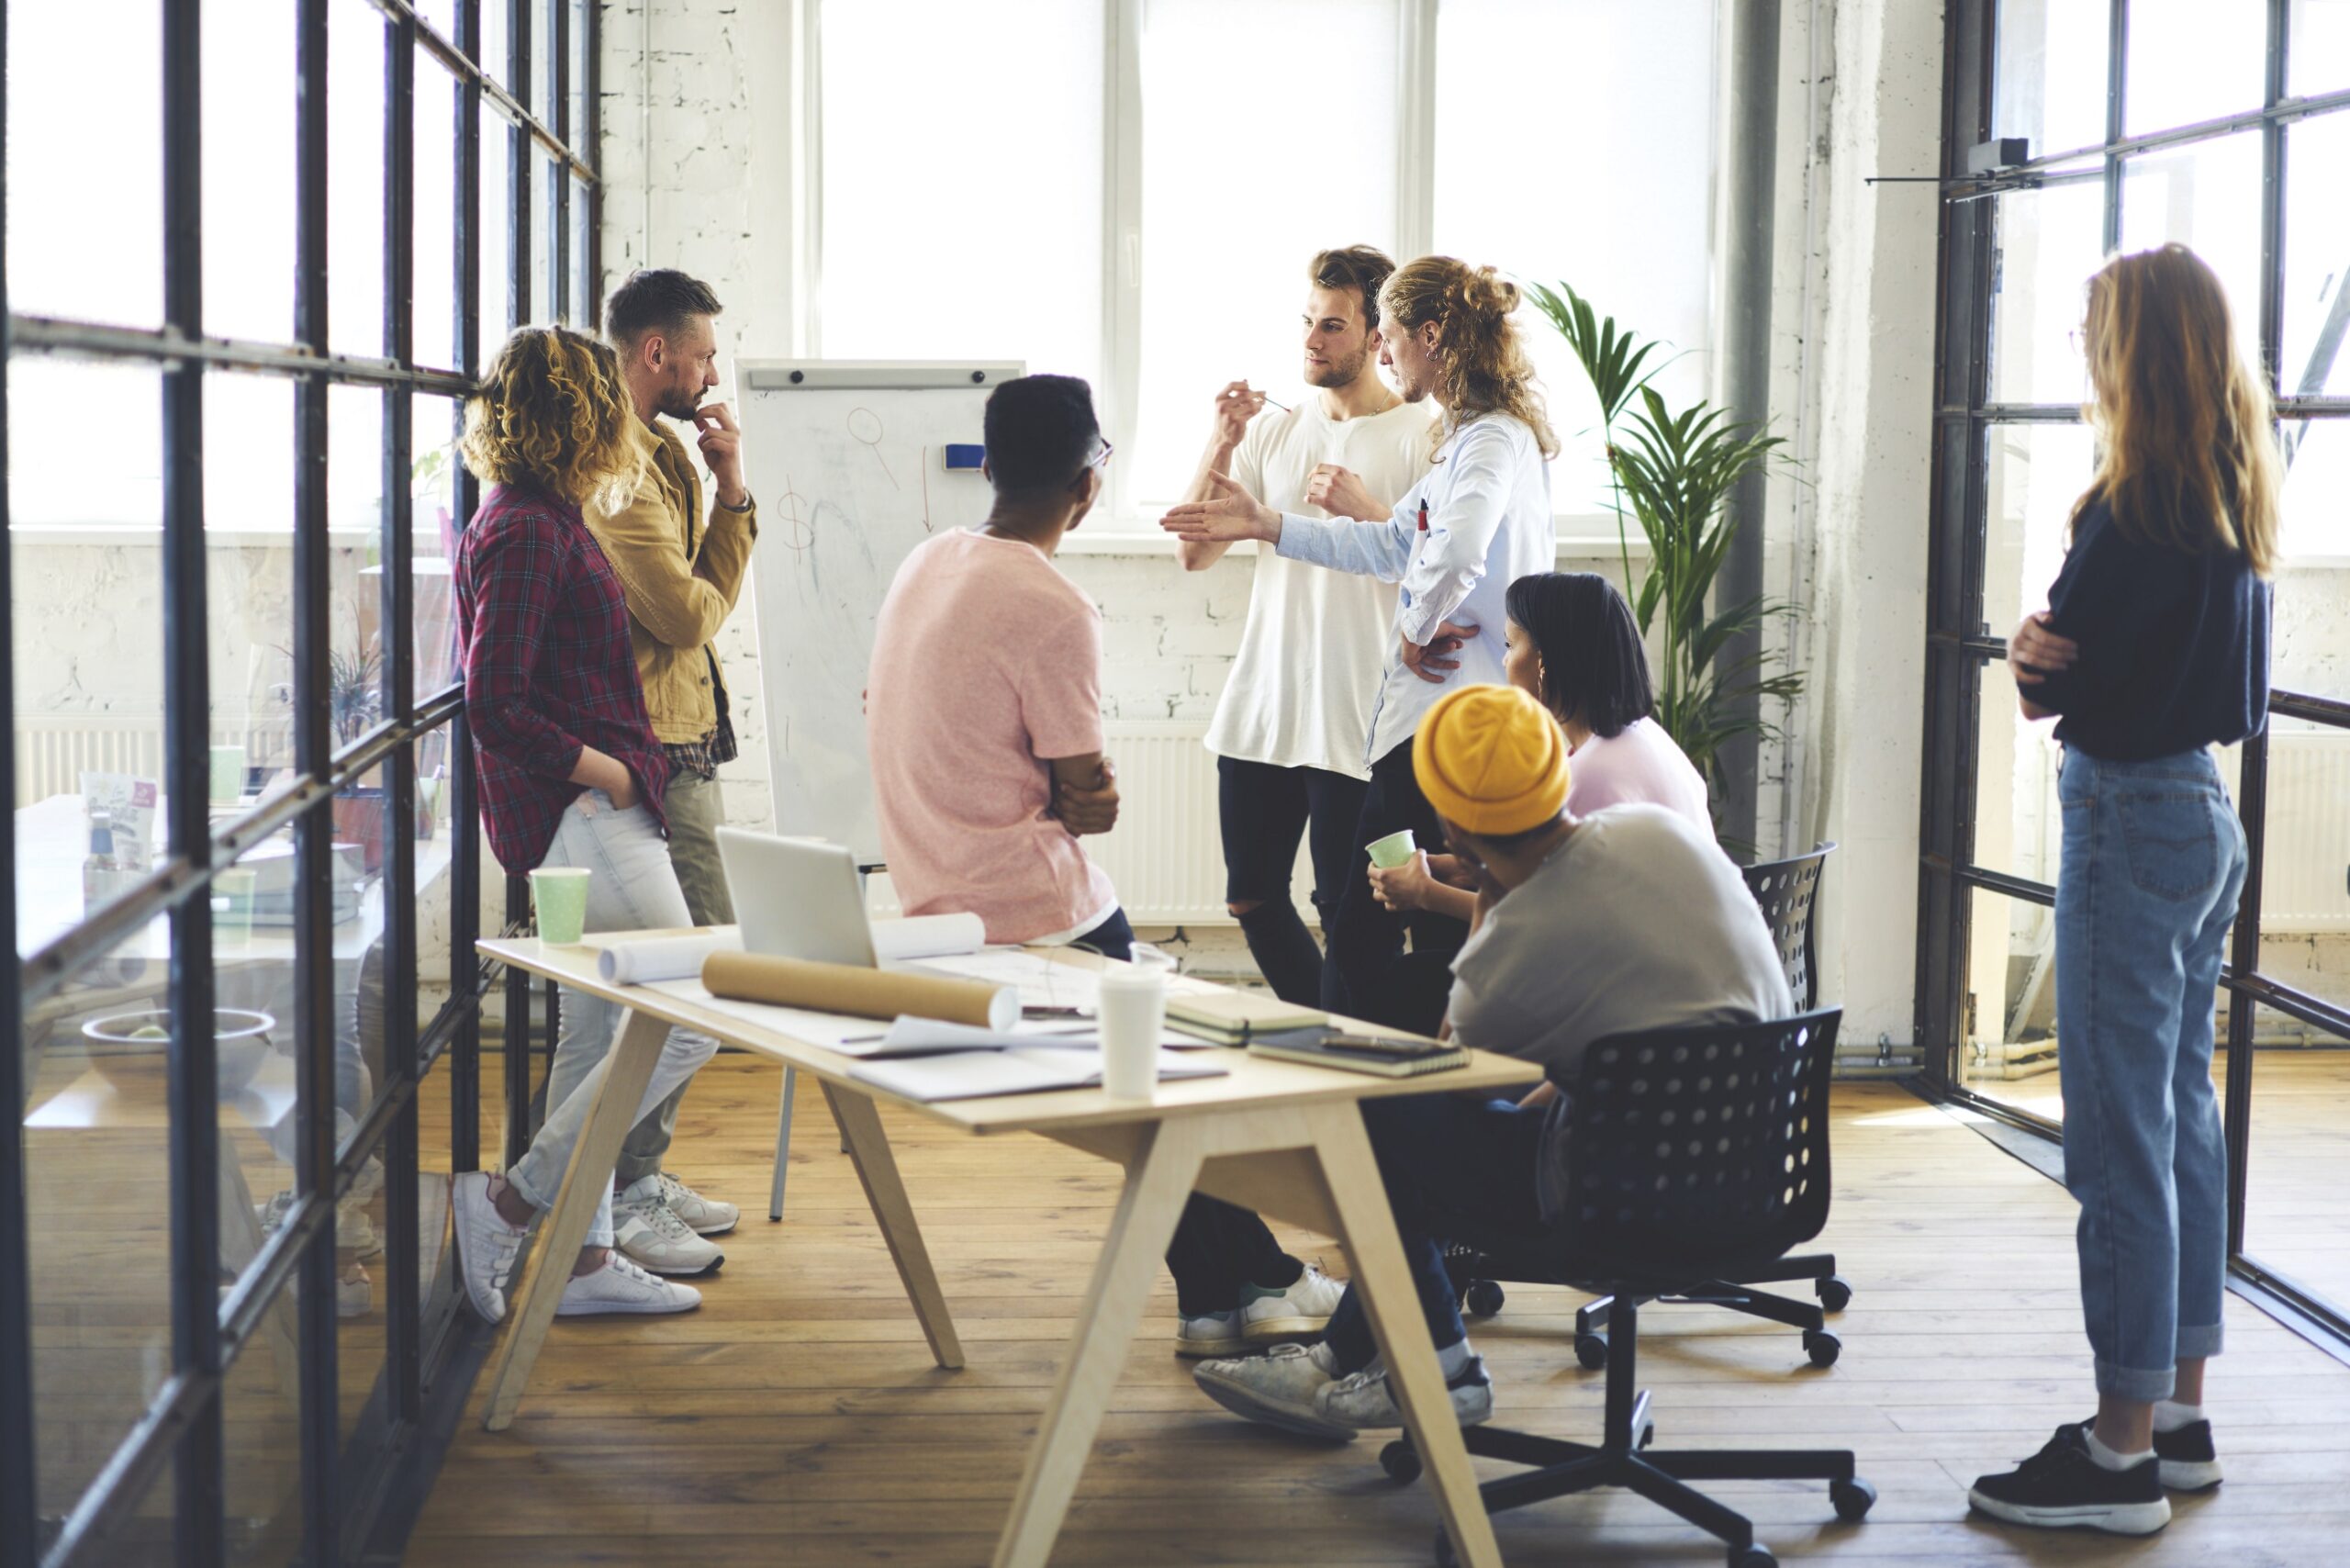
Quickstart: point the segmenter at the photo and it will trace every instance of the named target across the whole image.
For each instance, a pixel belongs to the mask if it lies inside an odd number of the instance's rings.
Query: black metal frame
[[[454,38],[442,36],[408,0],[371,0],[385,42],[383,354],[351,356],[327,348],[328,0],[297,0],[297,39],[295,320],[282,344],[208,337],[203,332],[200,0],[162,0],[165,313],[156,330],[0,313],[8,352],[147,364],[160,371],[162,402],[167,864],[98,914],[0,974],[0,1011],[13,1037],[0,1047],[0,1568],[55,1568],[100,1559],[111,1530],[171,1465],[176,1562],[200,1568],[226,1560],[222,1401],[226,1373],[287,1288],[297,1290],[302,1561],[316,1566],[360,1560],[388,1495],[416,1496],[429,1407],[456,1408],[471,1362],[453,1300],[420,1301],[418,1089],[445,1058],[453,1103],[452,1164],[478,1165],[480,1007],[493,971],[474,958],[481,882],[477,790],[459,690],[415,691],[410,483],[416,393],[462,398],[484,353],[479,218],[481,106],[490,103],[509,125],[509,319],[529,319],[534,184],[545,171],[550,302],[558,314],[593,316],[599,279],[596,6],[574,0],[455,0]],[[24,1130],[23,1010],[158,915],[171,921],[169,1104],[172,1374],[66,1517],[39,1518]],[[295,784],[218,829],[209,822],[203,388],[206,375],[223,372],[292,379],[296,403]],[[220,1291],[210,885],[218,871],[260,840],[290,827],[296,843],[297,1204],[223,1299]],[[381,392],[383,723],[337,752],[329,720],[328,398],[337,384]],[[355,1132],[336,1145],[331,801],[341,788],[380,767],[386,790],[385,1081]],[[413,363],[415,83],[420,53],[454,78],[454,369]],[[350,1448],[341,1439],[335,1306],[334,1204],[371,1156],[386,1166],[386,1361]],[[452,996],[431,1019],[418,1017],[415,822],[418,744],[443,727],[452,734]],[[551,17],[550,113],[531,109],[532,12],[543,3]],[[482,5],[507,5],[510,70],[502,75],[481,62]],[[582,124],[571,124],[569,47],[578,26],[587,65]],[[506,1049],[527,1094],[528,1012],[515,1011]],[[0,487],[0,614],[13,610],[5,487]],[[585,231],[587,297],[574,298],[573,220]],[[473,512],[478,485],[460,471],[451,497],[459,518]],[[15,901],[0,897],[0,946],[16,947]],[[0,778],[14,776],[13,726],[0,726]],[[13,633],[0,635],[0,681],[13,689]],[[4,834],[0,865],[14,886],[17,846]],[[0,464],[6,456],[7,400],[0,377]]]
[[[1994,294],[1998,286],[1998,206],[1982,196],[2092,178],[2104,182],[2103,242],[2109,252],[2120,244],[2124,173],[2132,157],[2251,129],[2260,130],[2264,162],[2261,289],[2256,323],[2260,360],[2277,397],[2280,422],[2350,417],[2350,398],[2282,388],[2286,128],[2322,113],[2350,113],[2350,90],[2297,98],[2288,96],[2290,0],[2269,0],[2263,106],[2206,121],[2124,136],[2130,0],[2110,0],[2105,145],[2061,151],[1985,174],[1969,169],[1969,151],[1992,139],[1998,0],[1953,0],[1947,9],[1943,149],[1930,563],[1916,1028],[1932,1092],[1970,1103],[2007,1124],[2060,1139],[2059,1125],[1967,1089],[1961,1075],[1972,892],[1979,890],[2052,906],[2053,887],[1974,863],[1980,684],[1985,666],[2005,658],[2005,644],[1984,620],[1989,434],[2006,425],[2077,422],[2080,411],[2072,406],[1994,403],[1988,396]],[[2230,1163],[2228,1210],[2231,1269],[2239,1282],[2288,1302],[2306,1317],[2350,1343],[2350,1302],[2329,1302],[2244,1252],[2255,1008],[2265,1006],[2350,1042],[2350,1010],[2259,972],[2261,888],[2265,851],[2268,736],[2266,729],[2243,745],[2237,803],[2251,857],[2222,984],[2230,993],[2224,1114]],[[2269,713],[2350,730],[2350,700],[2279,689],[2272,693]]]

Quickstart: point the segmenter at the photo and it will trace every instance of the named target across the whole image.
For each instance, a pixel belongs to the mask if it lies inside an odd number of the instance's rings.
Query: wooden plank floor
[[[686,1102],[674,1166],[747,1210],[701,1312],[673,1319],[558,1323],[520,1419],[503,1435],[462,1428],[408,1555],[429,1568],[615,1562],[965,1565],[987,1561],[1114,1197],[1112,1168],[1038,1140],[983,1145],[898,1115],[889,1125],[970,1358],[959,1374],[934,1368],[816,1095],[801,1098],[787,1221],[764,1219],[778,1072],[731,1054],[705,1071]],[[2034,1450],[2055,1423],[2092,1408],[2070,1240],[2074,1207],[2061,1189],[1936,1110],[1885,1084],[1839,1085],[1833,1247],[1858,1294],[1837,1325],[1846,1350],[1832,1371],[1808,1369],[1792,1334],[1702,1308],[1659,1308],[1643,1315],[1642,1366],[1665,1445],[1852,1445],[1883,1495],[1864,1526],[1838,1526],[1819,1487],[1719,1484],[1785,1562],[2330,1565],[2350,1553],[2350,1370],[2231,1297],[2231,1352],[2215,1365],[2210,1394],[2231,1479],[2214,1496],[2183,1501],[2167,1533],[2148,1542],[2014,1532],[1969,1519],[1963,1488],[1975,1474]],[[1424,1488],[1393,1488],[1375,1468],[1375,1443],[1315,1447],[1243,1424],[1205,1402],[1170,1350],[1172,1285],[1161,1285],[1054,1559],[1058,1564],[1404,1564],[1427,1562],[1437,1516]],[[1567,1437],[1596,1431],[1602,1393],[1561,1337],[1578,1297],[1565,1290],[1514,1287],[1503,1315],[1472,1329],[1496,1378],[1499,1420]],[[1606,1494],[1504,1515],[1499,1536],[1510,1563],[1714,1563],[1721,1555],[1706,1538],[1631,1497]],[[1344,1265],[1326,1245],[1300,1238],[1303,1251]]]
[[[2269,1048],[2255,1052],[2247,1206],[2246,1253],[2325,1299],[2350,1305],[2350,1224],[2344,1224],[2344,1193],[2350,1193],[2350,1048]],[[1970,1086],[1988,1096],[2058,1121],[2064,1114],[2058,1076],[2053,1071],[2022,1081],[1980,1081]],[[2215,1055],[2213,1072],[2225,1102],[2226,1051]]]

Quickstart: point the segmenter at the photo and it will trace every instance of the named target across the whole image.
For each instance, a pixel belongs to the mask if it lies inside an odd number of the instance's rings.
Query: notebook
[[[1166,1010],[1167,1022],[1173,1027],[1222,1044],[1242,1044],[1265,1034],[1327,1026],[1329,1019],[1326,1013],[1293,1005],[1270,995],[1234,991],[1219,991],[1197,994],[1169,996]]]
[[[1470,1059],[1468,1050],[1450,1044],[1410,1038],[1389,1038],[1357,1036],[1315,1027],[1259,1036],[1247,1044],[1250,1054],[1393,1078],[1409,1077],[1465,1067]]]

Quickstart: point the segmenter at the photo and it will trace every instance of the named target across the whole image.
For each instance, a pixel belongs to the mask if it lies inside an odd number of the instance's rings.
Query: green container
[[[576,945],[583,939],[589,872],[587,868],[564,868],[533,869],[530,874],[540,941],[554,945]]]

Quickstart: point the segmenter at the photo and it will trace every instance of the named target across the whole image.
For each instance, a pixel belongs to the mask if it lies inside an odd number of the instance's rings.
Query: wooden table
[[[1181,1210],[1194,1189],[1335,1238],[1343,1248],[1460,1562],[1492,1568],[1500,1561],[1387,1203],[1357,1102],[1418,1092],[1519,1090],[1541,1076],[1533,1063],[1475,1052],[1468,1068],[1424,1079],[1392,1080],[1220,1051],[1207,1053],[1229,1076],[1162,1083],[1150,1103],[1118,1102],[1093,1089],[925,1104],[901,1099],[853,1079],[854,1059],[703,1004],[600,980],[591,944],[561,947],[529,939],[482,941],[484,956],[628,1007],[600,1091],[523,1275],[509,1293],[509,1327],[492,1360],[483,1423],[497,1431],[512,1422],[566,1278],[672,1024],[685,1025],[818,1079],[938,1366],[960,1369],[965,1357],[874,1103],[882,1099],[978,1137],[1035,1133],[1123,1165],[1125,1183],[995,1554],[996,1568],[1042,1568],[1052,1550]],[[1098,967],[1103,960],[1059,950],[1061,961]]]

